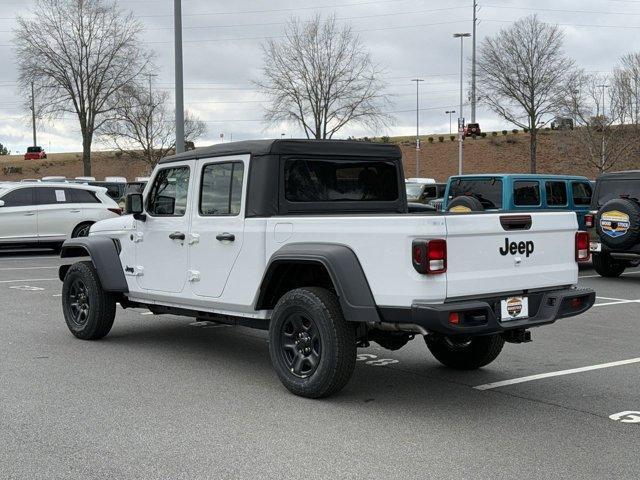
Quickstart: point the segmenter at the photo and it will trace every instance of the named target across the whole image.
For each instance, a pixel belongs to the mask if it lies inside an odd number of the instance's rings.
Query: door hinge
[[[198,271],[192,270],[188,270],[187,274],[187,278],[189,282],[196,282],[200,281],[200,272]]]
[[[188,244],[191,245],[196,244],[200,242],[200,235],[196,233],[190,233],[189,235],[189,239]]]
[[[141,266],[130,266],[126,265],[124,271],[125,269],[125,275],[134,276],[142,276],[143,274],[144,268]]]

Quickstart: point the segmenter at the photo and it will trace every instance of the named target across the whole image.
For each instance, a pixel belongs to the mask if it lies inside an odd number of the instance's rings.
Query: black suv
[[[593,254],[593,266],[597,273],[604,277],[619,277],[627,267],[636,266],[640,263],[640,170],[602,174],[597,180],[591,204],[591,214],[586,219],[587,226],[596,227],[591,229],[591,250]]]

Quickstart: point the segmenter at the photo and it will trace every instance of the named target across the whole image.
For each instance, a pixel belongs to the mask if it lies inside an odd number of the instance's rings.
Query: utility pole
[[[449,116],[450,136],[452,132],[452,114],[457,112],[454,110],[449,110],[444,113],[449,115]]]
[[[33,139],[33,146],[37,146],[36,125],[35,101],[34,87],[34,83],[32,80],[31,85],[31,103],[32,117]]]
[[[153,118],[154,110],[152,88],[152,78],[157,76],[157,74],[147,73],[146,75],[148,79],[148,84],[149,92],[148,90],[149,99],[148,97],[149,105],[148,103],[149,111],[149,130],[148,134],[149,138],[149,152],[151,156],[153,154],[154,146]]]
[[[174,0],[174,22],[175,76],[175,101],[176,143],[176,153],[184,152],[185,147],[184,128],[184,113],[183,80],[182,34],[182,25],[181,0]]]
[[[418,78],[410,80],[416,83],[416,178],[420,177],[419,172],[419,153],[420,149],[419,128],[419,84],[425,80]]]
[[[464,48],[464,38],[470,37],[471,33],[457,33],[453,34],[453,38],[460,38],[460,106],[458,124],[459,157],[458,160],[458,175],[462,175],[463,171],[463,152],[464,130],[463,101],[463,81],[464,77],[463,72]]]
[[[602,134],[601,157],[601,171],[604,171],[605,163],[606,139],[606,118],[605,101],[606,103],[605,96],[605,89],[610,86],[603,84],[598,86],[602,89]]]
[[[471,93],[471,123],[476,123],[476,103],[477,99],[476,94],[476,44],[477,16],[477,11],[478,9],[477,0],[473,0],[473,19],[472,42],[472,70]]]

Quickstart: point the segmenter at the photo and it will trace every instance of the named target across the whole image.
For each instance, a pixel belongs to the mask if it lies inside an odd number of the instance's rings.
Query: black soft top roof
[[[199,148],[165,158],[159,163],[170,163],[185,160],[234,155],[248,154],[252,156],[279,155],[343,156],[350,157],[381,157],[398,160],[402,157],[400,148],[396,145],[379,143],[335,140],[280,139],[274,140],[254,140],[225,143]]]
[[[627,171],[624,171],[605,173],[597,177],[598,181],[610,179],[619,179],[636,180],[640,180],[640,170],[631,170]]]

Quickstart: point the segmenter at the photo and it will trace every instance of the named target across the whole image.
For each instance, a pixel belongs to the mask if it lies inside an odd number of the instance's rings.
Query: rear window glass
[[[46,187],[48,188],[36,188],[38,204],[42,205],[53,204],[57,204],[72,203],[70,196],[70,189],[60,188]]]
[[[546,193],[547,205],[552,206],[567,206],[567,192],[566,183],[562,181],[545,181],[545,187]]]
[[[406,193],[408,198],[417,198],[422,194],[423,186],[424,185],[418,184],[406,184]]]
[[[577,182],[572,184],[572,193],[574,205],[579,206],[586,206],[590,205],[592,196],[592,187],[590,183],[582,182]]]
[[[472,196],[479,200],[485,209],[498,209],[502,208],[502,180],[494,178],[489,178],[485,179],[458,179],[453,181],[450,188],[449,196],[449,200],[459,196]]]
[[[513,199],[514,205],[521,206],[535,206],[540,205],[540,191],[539,182],[535,181],[516,181],[514,184]]]
[[[66,189],[66,193],[72,203],[100,203],[95,194],[95,193],[89,190],[77,189]]]
[[[286,160],[284,168],[285,198],[291,202],[331,202],[376,201],[393,202],[399,198],[397,171],[395,162],[379,161],[361,161],[301,159]]]
[[[42,151],[42,148],[40,147],[28,147],[27,150],[28,153],[38,153]]]
[[[597,201],[597,207],[601,206],[609,200],[622,197],[634,198],[640,200],[640,182],[627,179],[622,179],[618,180],[609,180],[599,181],[597,191],[598,196]]]

